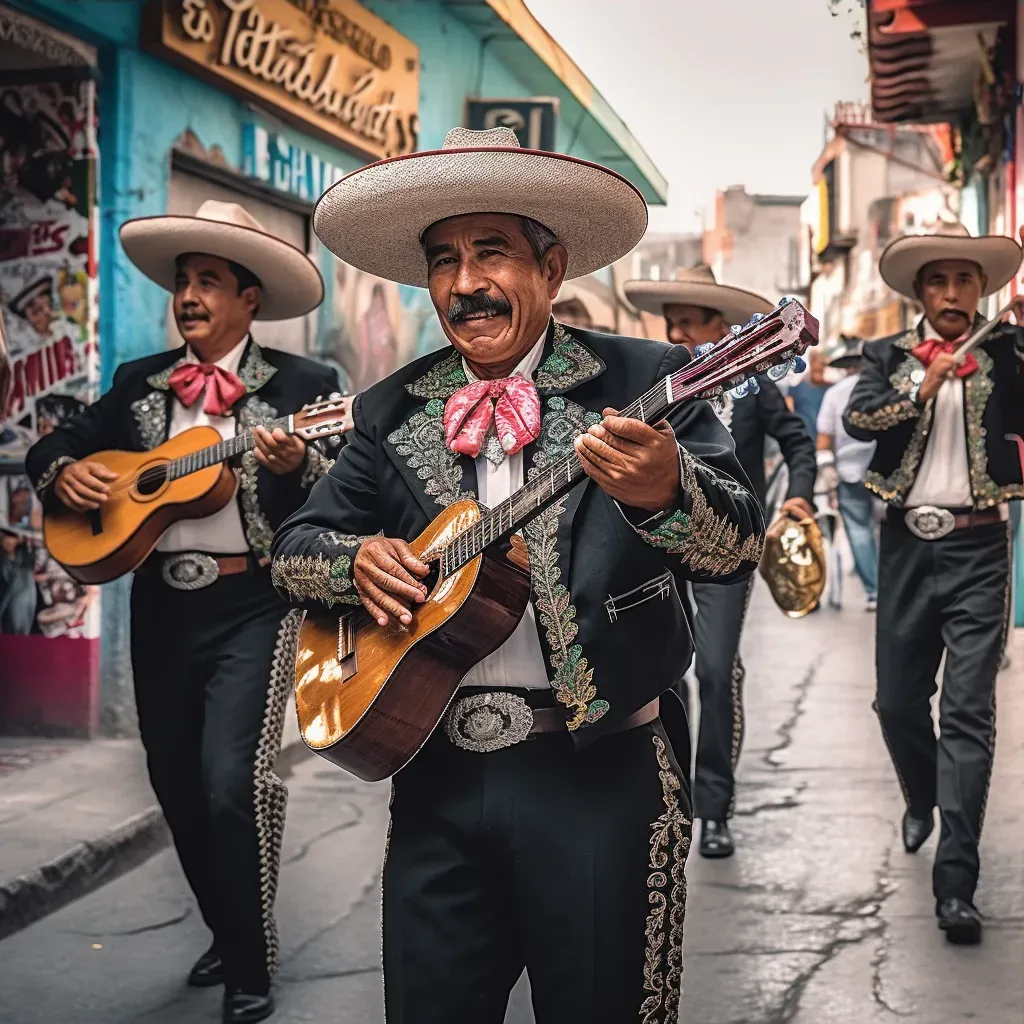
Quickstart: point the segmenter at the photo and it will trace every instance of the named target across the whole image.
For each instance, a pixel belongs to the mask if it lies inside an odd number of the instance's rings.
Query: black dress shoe
[[[735,851],[735,846],[726,821],[717,821],[707,819],[703,820],[699,850],[701,856],[711,859],[720,859],[732,856]]]
[[[227,1024],[249,1024],[266,1019],[274,1013],[275,1007],[271,994],[254,994],[235,991],[225,993],[222,1020]]]
[[[217,986],[223,983],[223,967],[220,955],[212,945],[196,962],[188,975],[187,982],[188,986],[201,988]]]
[[[907,853],[915,853],[921,848],[932,832],[934,825],[933,814],[929,813],[926,818],[918,818],[912,815],[909,810],[903,815],[902,826],[902,837],[904,847]]]
[[[939,901],[937,907],[938,927],[946,933],[946,937],[949,942],[960,945],[971,945],[980,943],[982,936],[982,922],[981,915],[971,903],[958,898],[947,898]]]

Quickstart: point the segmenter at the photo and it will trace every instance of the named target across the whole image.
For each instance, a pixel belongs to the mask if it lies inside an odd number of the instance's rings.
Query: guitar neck
[[[506,538],[522,528],[583,479],[584,471],[575,449],[533,477],[530,481],[459,534],[441,552],[442,572],[447,576],[479,555],[485,548]],[[619,412],[620,416],[652,423],[660,419],[669,407],[697,393],[699,389],[693,388],[690,394],[678,391],[678,373],[665,378],[643,396]]]
[[[251,450],[255,447],[254,430],[248,430],[235,436],[171,461],[167,467],[167,479],[178,479]],[[282,429],[287,433],[292,433],[294,416],[288,415],[277,419],[266,425],[267,430]]]

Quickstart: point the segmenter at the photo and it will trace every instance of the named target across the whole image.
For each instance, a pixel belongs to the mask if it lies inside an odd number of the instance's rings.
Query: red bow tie
[[[178,366],[169,376],[169,385],[185,407],[191,407],[205,389],[206,395],[203,408],[207,414],[224,417],[228,416],[233,406],[248,390],[237,376],[212,364],[187,362]]]
[[[514,376],[509,378],[479,381],[462,387],[448,399],[443,414],[446,442],[450,450],[476,458],[480,453],[493,419],[500,446],[509,455],[516,453],[540,435],[540,398],[533,383],[522,377]]]
[[[953,341],[944,341],[940,339],[928,339],[920,343],[912,349],[913,353],[927,368],[940,353],[953,354],[970,335],[966,333]],[[976,371],[978,367],[977,360],[973,354],[968,354],[963,363],[955,371],[957,376],[962,378],[968,376]]]

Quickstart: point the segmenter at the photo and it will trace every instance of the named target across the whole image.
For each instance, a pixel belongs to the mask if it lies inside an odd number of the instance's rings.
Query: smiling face
[[[423,244],[428,266],[428,289],[444,333],[481,379],[491,379],[508,375],[546,331],[553,301],[565,275],[568,255],[563,245],[555,242],[542,254],[536,254],[520,217],[503,214],[470,214],[435,223],[424,233]]]
[[[931,262],[922,267],[915,283],[915,292],[923,305],[926,317],[941,338],[948,341],[955,340],[971,327],[987,281],[978,264],[968,260],[951,259]]]
[[[257,285],[240,289],[238,280],[225,259],[204,254],[186,254],[178,258],[173,301],[175,319],[181,336],[204,361],[216,361],[232,349],[247,333],[259,304],[260,289]]]

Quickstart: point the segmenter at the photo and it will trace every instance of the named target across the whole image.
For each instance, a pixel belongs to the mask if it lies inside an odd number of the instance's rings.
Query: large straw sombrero
[[[120,230],[121,241],[128,258],[148,277],[167,291],[173,292],[176,273],[175,260],[184,253],[203,253],[236,262],[254,274],[261,282],[260,305],[256,320],[282,320],[302,316],[318,306],[323,299],[324,287],[319,271],[305,254],[289,243],[267,232],[259,222],[240,205],[210,200],[202,204],[195,216],[168,215],[133,219],[123,224]]]
[[[646,203],[637,189],[623,177],[603,166],[561,154],[521,148],[513,131],[503,127],[479,132],[457,127],[449,132],[442,149],[398,157],[370,164],[342,178],[320,198],[313,215],[314,231],[333,254],[364,272],[403,284],[426,287],[427,269],[421,238],[428,227],[442,220],[471,213],[501,213],[528,217],[547,227],[568,250],[567,279],[581,277],[606,266],[628,253],[643,236],[647,223]]]
[[[663,316],[665,306],[675,304],[700,306],[719,311],[727,325],[745,325],[755,313],[766,314],[773,310],[773,304],[761,296],[745,290],[717,283],[712,270],[705,265],[678,271],[675,280],[628,280],[623,287],[626,298],[639,310]]]
[[[987,278],[984,296],[996,292],[1012,279],[1023,261],[1021,246],[1011,238],[1000,235],[973,237],[962,223],[940,223],[935,233],[903,236],[890,243],[880,256],[879,269],[881,277],[895,292],[915,299],[914,283],[921,268],[931,262],[950,259],[968,260],[978,264]]]

